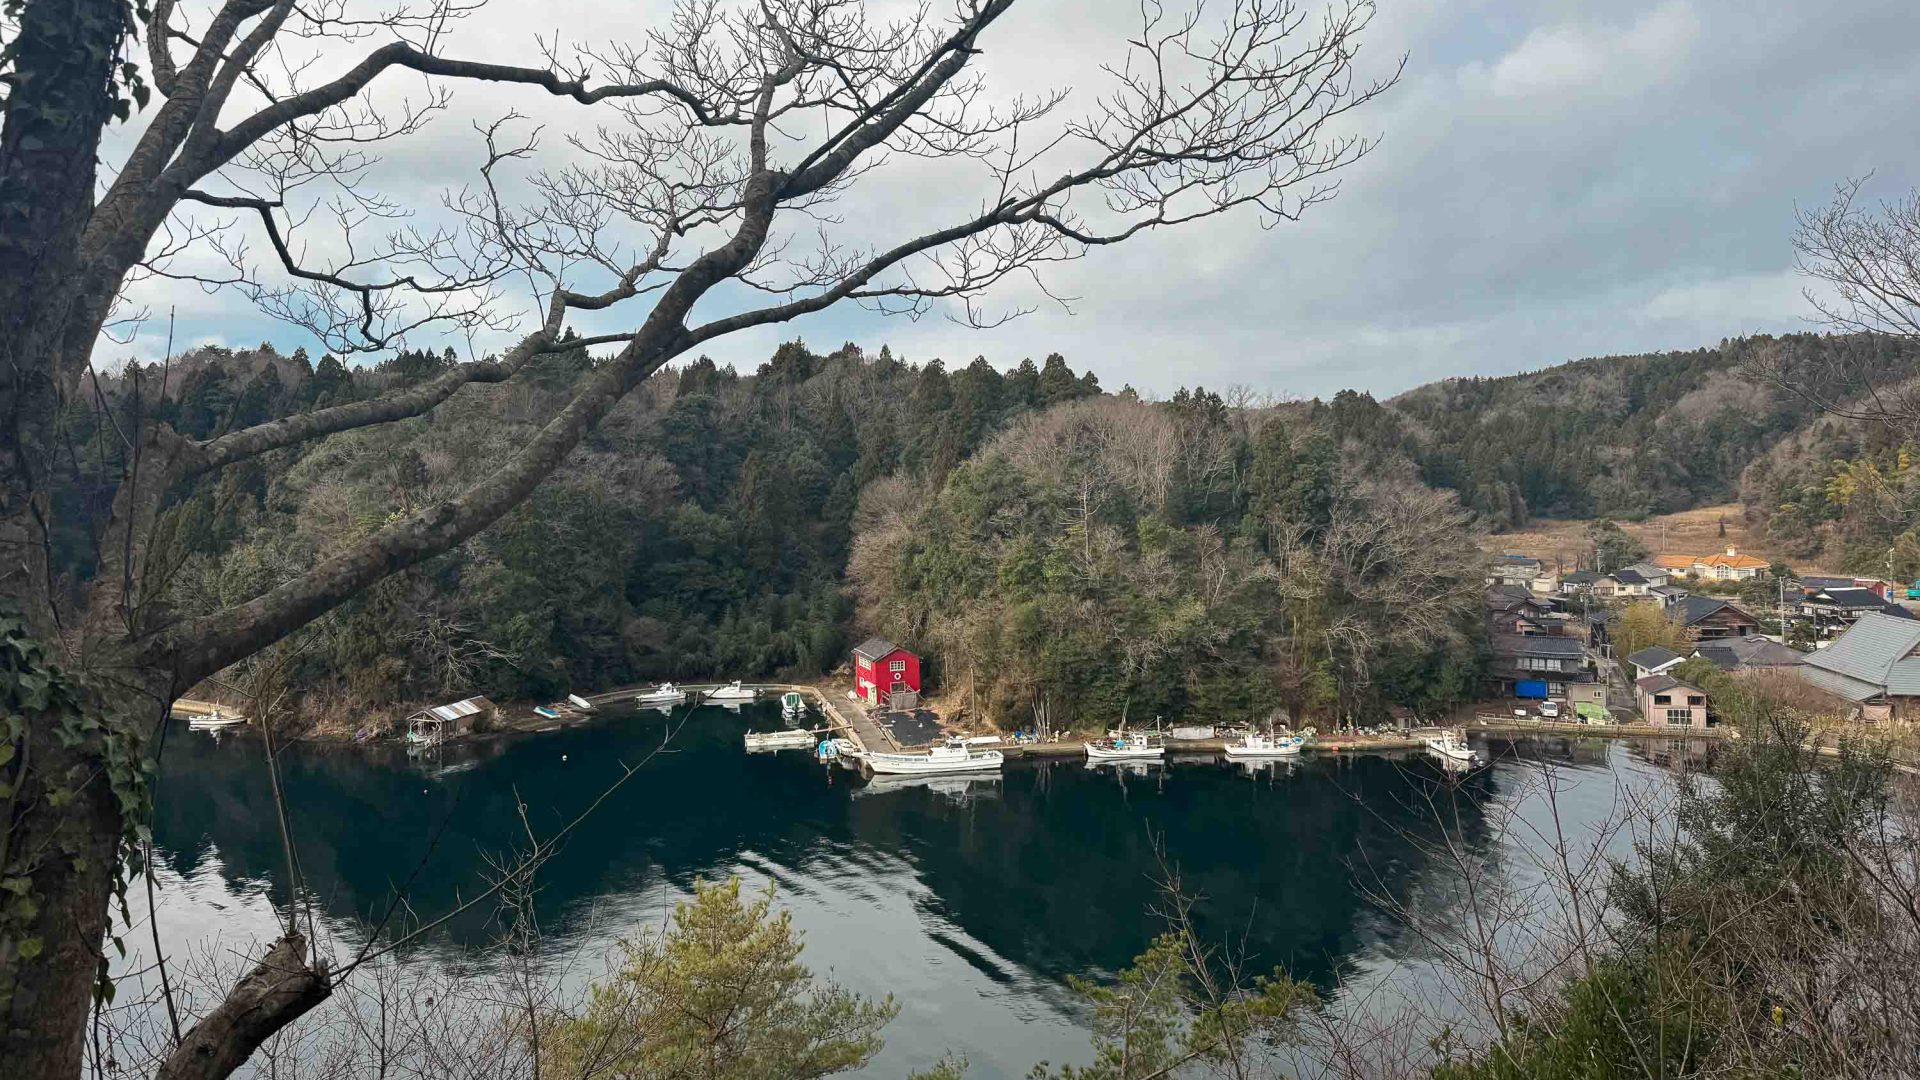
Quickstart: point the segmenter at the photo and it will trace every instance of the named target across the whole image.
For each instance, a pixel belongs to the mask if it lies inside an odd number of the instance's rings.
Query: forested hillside
[[[1819,412],[1803,395],[1781,389],[1755,370],[1784,368],[1805,375],[1808,390],[1839,398],[1850,389],[1832,382],[1839,373],[1871,368],[1894,380],[1920,372],[1920,351],[1887,337],[1807,335],[1731,339],[1714,348],[1672,353],[1586,359],[1519,376],[1444,380],[1401,395],[1370,437],[1403,450],[1417,461],[1427,482],[1454,489],[1485,525],[1496,530],[1524,524],[1530,517],[1637,517],[1731,500],[1739,494],[1745,468],[1815,420]]]
[[[458,550],[384,582],[284,647],[289,682],[314,700],[360,707],[479,691],[513,701],[655,678],[815,675],[842,662],[852,608],[840,585],[858,492],[879,477],[902,474],[934,488],[988,436],[1022,413],[1100,392],[1094,377],[1074,374],[1058,355],[1002,373],[981,360],[950,374],[938,361],[915,366],[848,347],[822,357],[792,343],[748,376],[700,359],[643,385],[527,504]],[[593,363],[582,351],[552,356],[508,385],[470,387],[429,417],[339,435],[229,470],[218,485],[187,492],[170,520],[173,601],[193,611],[256,595],[354,536],[460,489],[507,456],[566,399],[564,390]],[[370,370],[279,356],[264,348],[238,354],[209,348],[108,381],[105,392],[130,409],[137,373],[142,404],[199,435],[429,377],[453,358],[407,353]],[[111,433],[92,429],[78,438],[109,448]]]
[[[1156,716],[1259,721],[1284,708],[1293,718],[1379,716],[1390,702],[1435,716],[1470,696],[1479,680],[1485,569],[1454,496],[1420,485],[1410,464],[1343,436],[1334,407],[1276,410],[1231,409],[1210,392],[1182,392],[1168,403],[1145,403],[1127,395],[1090,399],[1027,416],[996,437],[930,495],[895,477],[866,489],[849,577],[862,603],[863,622],[931,649],[950,692],[1002,724],[1144,722]]]
[[[1915,366],[1912,351],[1879,338],[1745,338],[1694,352],[1585,360],[1527,375],[1442,381],[1384,403],[1351,390],[1324,401],[1237,407],[1201,390],[1156,403],[1108,393],[1057,355],[1002,371],[981,359],[955,371],[846,346],[823,357],[791,342],[748,375],[702,358],[645,383],[528,503],[460,549],[389,580],[278,649],[284,680],[306,700],[354,711],[475,690],[514,701],[650,679],[818,675],[839,665],[855,632],[892,633],[930,652],[935,677],[999,719],[1174,714],[1369,713],[1390,702],[1435,712],[1469,692],[1478,663],[1472,529],[1514,525],[1533,515],[1630,517],[1745,494],[1752,516],[1798,547],[1880,567],[1895,546],[1902,572],[1920,572],[1920,545],[1896,509],[1917,486],[1897,439],[1859,424],[1819,418],[1807,400],[1754,375],[1756,361],[1793,357],[1815,375],[1863,360],[1895,378]],[[434,415],[302,444],[226,471],[219,483],[177,493],[164,576],[172,604],[197,612],[256,595],[348,540],[461,489],[527,440],[595,361],[581,351],[550,356],[508,384],[468,387]],[[146,409],[197,437],[431,378],[453,354],[405,353],[368,368],[261,348],[237,353],[211,346],[101,381],[116,410]],[[96,480],[121,468],[111,427],[76,407],[64,497],[103,516]],[[62,535],[61,566],[86,566],[86,534]]]

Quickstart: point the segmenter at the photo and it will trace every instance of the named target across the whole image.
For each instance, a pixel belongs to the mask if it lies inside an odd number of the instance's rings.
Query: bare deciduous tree
[[[1920,189],[1873,206],[1863,202],[1864,178],[1841,183],[1830,203],[1798,213],[1793,237],[1797,269],[1814,284],[1802,291],[1821,321],[1837,332],[1920,340]],[[1892,366],[1883,350],[1870,347],[1824,351],[1809,358],[1784,343],[1757,356],[1751,373],[1835,416],[1891,425],[1909,440],[1920,435],[1920,389],[1910,365]]]
[[[1089,113],[1065,117],[1063,93],[995,102],[972,67],[1014,0],[966,0],[880,22],[857,0],[690,1],[641,42],[546,54],[528,66],[450,56],[448,29],[472,8],[462,0],[366,11],[348,0],[216,0],[204,6],[157,0],[149,13],[115,0],[25,0],[9,6],[0,60],[6,90],[0,171],[0,580],[24,602],[26,637],[49,645],[66,675],[37,670],[14,702],[0,871],[29,885],[0,911],[0,1056],[18,1076],[73,1075],[125,841],[139,812],[141,744],[178,693],[299,628],[380,579],[462,543],[525,498],[620,399],[671,360],[713,339],[850,302],[915,315],[946,307],[972,324],[1003,320],[979,299],[989,288],[1146,233],[1238,210],[1276,224],[1335,194],[1332,175],[1371,148],[1342,121],[1392,82],[1359,78],[1353,64],[1372,4],[1348,0],[1322,15],[1292,0],[1233,0],[1217,10],[1146,5]],[[174,493],[226,467],[330,434],[425,414],[468,384],[510,381],[543,351],[617,344],[536,436],[487,476],[232,607],[188,620],[171,616],[150,573],[162,555],[152,540]],[[70,408],[85,407],[94,343],[129,313],[118,308],[128,285],[154,275],[236,290],[343,351],[388,349],[420,329],[517,327],[524,336],[499,358],[461,363],[422,384],[196,441],[141,415],[107,417],[126,463],[90,576],[61,580],[50,554],[61,523],[50,490]],[[508,175],[537,153],[514,114],[478,127],[485,154],[476,177],[445,200],[443,225],[392,222],[404,211],[370,190],[365,174],[379,144],[415,135],[461,82],[511,85],[613,112],[594,137],[575,140],[588,163],[532,174],[518,197]],[[977,170],[977,208],[935,228],[871,242],[851,240],[831,215],[865,174],[900,156],[941,157]],[[325,994],[304,944],[290,936],[233,990],[251,1004],[216,1055],[168,1066],[173,1075],[217,1075]],[[570,316],[632,307],[631,330],[561,342]],[[371,95],[397,72],[416,72],[434,88],[425,100],[387,109]],[[105,176],[97,170],[115,113],[131,120]],[[50,707],[39,683],[65,680]]]

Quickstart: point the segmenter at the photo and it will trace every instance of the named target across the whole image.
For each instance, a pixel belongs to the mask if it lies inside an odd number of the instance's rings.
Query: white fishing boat
[[[1428,752],[1446,761],[1471,765],[1480,762],[1480,755],[1469,745],[1464,730],[1455,729],[1443,731],[1437,734],[1424,737],[1423,741]]]
[[[794,718],[804,715],[806,711],[806,703],[802,694],[790,691],[782,695],[781,702],[783,715],[790,718]]]
[[[1165,753],[1165,742],[1161,735],[1135,732],[1131,733],[1123,731],[1111,732],[1103,739],[1082,743],[1089,761],[1128,761],[1161,760]]]
[[[218,731],[247,724],[247,719],[244,715],[222,712],[216,705],[206,714],[190,718],[188,724],[190,730]]]
[[[810,731],[802,729],[784,729],[771,732],[748,732],[743,737],[745,748],[750,751],[759,750],[771,750],[795,748],[809,748],[815,746],[815,735]]]
[[[585,698],[579,695],[571,693],[567,695],[567,702],[575,708],[583,712],[593,712],[595,707],[592,703]]]
[[[856,761],[864,756],[857,744],[845,737],[835,737],[822,741],[820,754],[823,759],[834,760]]]
[[[1246,760],[1272,759],[1299,756],[1305,743],[1305,737],[1298,735],[1278,735],[1258,733],[1249,733],[1241,739],[1227,744],[1224,752],[1230,760]]]
[[[750,701],[756,697],[756,691],[752,688],[744,686],[740,679],[703,693],[704,700],[713,702]]]
[[[950,738],[947,742],[924,753],[891,753],[869,752],[861,758],[876,775],[917,775],[987,771],[999,771],[1005,756],[998,750],[980,748],[970,739]]]
[[[686,691],[667,681],[651,689],[639,691],[635,696],[636,705],[652,707],[668,706],[684,702],[687,696]]]

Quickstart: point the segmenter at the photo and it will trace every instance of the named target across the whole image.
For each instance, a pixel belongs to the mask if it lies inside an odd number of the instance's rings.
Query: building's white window
[[[906,669],[906,663],[902,660],[895,660],[890,663],[890,669],[893,674],[903,674]]]
[[[1692,710],[1684,709],[1667,709],[1665,715],[1667,724],[1677,726],[1687,726],[1691,724],[1692,718]]]

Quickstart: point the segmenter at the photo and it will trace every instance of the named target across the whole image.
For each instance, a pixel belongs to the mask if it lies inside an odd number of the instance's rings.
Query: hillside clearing
[[[1622,529],[1646,545],[1652,553],[1704,555],[1733,546],[1741,552],[1774,561],[1790,562],[1748,527],[1741,504],[1727,503],[1650,517],[1640,522],[1619,521]],[[1540,519],[1523,529],[1486,535],[1482,544],[1488,552],[1522,554],[1541,559],[1548,567],[1574,568],[1587,547],[1586,535],[1591,519]],[[1815,567],[1795,566],[1801,573],[1820,572]]]

